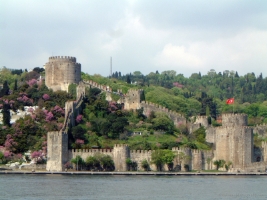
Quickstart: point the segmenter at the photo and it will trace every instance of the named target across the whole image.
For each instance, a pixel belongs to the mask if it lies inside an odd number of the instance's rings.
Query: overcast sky
[[[265,78],[267,74],[267,0],[213,0],[209,1],[159,0],[130,0],[126,1],[106,0],[81,0],[77,1],[59,0],[0,0],[0,67],[30,69],[37,66],[41,67],[47,62],[50,56],[75,56],[78,62],[82,64],[82,71],[91,74],[100,74],[107,77],[110,72],[110,59],[112,55],[113,65],[113,71],[120,71],[124,74],[140,70],[144,75],[157,71],[174,70],[178,73],[182,73],[187,77],[196,72],[207,73],[211,68],[217,71],[234,70],[243,75],[253,71],[257,76],[262,72]]]

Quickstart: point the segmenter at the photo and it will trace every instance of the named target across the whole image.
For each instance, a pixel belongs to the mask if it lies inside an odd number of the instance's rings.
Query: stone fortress
[[[65,56],[52,56],[54,57],[49,57],[49,61],[45,65],[45,74],[46,72],[45,81],[46,85],[49,89],[53,89],[55,91],[59,90],[68,91],[68,86],[73,83],[78,84],[80,84],[79,83],[81,79],[81,64],[76,62],[76,58],[75,57]]]
[[[184,171],[187,167],[191,170],[209,170],[217,168],[213,165],[213,161],[222,159],[223,160],[233,162],[230,171],[252,172],[259,171],[265,171],[267,167],[267,144],[265,141],[259,150],[255,151],[253,143],[253,131],[266,136],[267,125],[262,125],[255,127],[247,127],[247,116],[243,114],[222,114],[222,126],[218,127],[213,127],[208,124],[208,118],[205,116],[199,116],[192,122],[188,122],[182,115],[156,104],[140,101],[142,90],[129,90],[127,94],[123,95],[118,102],[123,103],[125,109],[144,109],[144,114],[148,116],[152,111],[157,112],[164,112],[174,121],[175,126],[185,125],[189,127],[190,133],[202,126],[206,127],[206,138],[207,142],[213,143],[213,150],[198,150],[187,148],[177,147],[172,149],[177,155],[174,161],[174,169],[178,169]],[[77,100],[65,102],[65,120],[63,128],[60,131],[48,132],[47,137],[47,164],[46,169],[50,171],[64,171],[64,165],[73,158],[79,155],[84,159],[97,153],[109,155],[113,158],[116,171],[127,171],[126,159],[129,158],[138,164],[137,170],[142,170],[141,163],[145,158],[150,163],[152,151],[142,150],[130,150],[128,146],[123,144],[115,145],[113,149],[68,149],[68,128],[74,125],[76,116],[81,112],[81,106],[85,92],[85,88],[98,88],[107,93],[107,100],[111,100],[111,95],[112,89],[107,86],[100,85],[91,81],[81,81],[77,86]],[[59,90],[65,84],[71,83],[62,81],[56,84],[55,90]],[[48,86],[54,90],[51,85],[52,79],[47,78],[54,69],[51,64],[50,73],[46,74],[46,80],[50,80]],[[70,73],[67,71],[61,71],[62,77],[69,76],[63,73]],[[150,167],[152,170],[156,170],[156,166],[151,164]],[[76,80],[80,80],[80,77],[76,77]],[[163,169],[167,170],[166,165]],[[63,57],[54,57],[58,59]]]

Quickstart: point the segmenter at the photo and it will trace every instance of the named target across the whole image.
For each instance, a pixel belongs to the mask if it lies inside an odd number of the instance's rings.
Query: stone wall
[[[144,111],[144,115],[149,116],[150,116],[151,112],[162,112],[164,113],[173,120],[174,124],[178,127],[182,125],[186,125],[186,118],[182,115],[176,112],[169,110],[163,106],[148,102],[142,101],[140,105],[140,107],[143,107]]]
[[[123,144],[116,144],[113,149],[73,149],[69,151],[67,156],[69,161],[79,155],[82,159],[86,160],[86,158],[90,156],[94,156],[97,154],[102,154],[111,156],[114,162],[115,166],[115,171],[127,171],[126,159],[129,158],[133,161],[137,163],[137,170],[144,170],[142,167],[142,161],[147,160],[150,164],[150,169],[155,171],[157,170],[156,166],[152,162],[151,156],[153,151],[149,150],[130,150],[128,146]],[[176,156],[173,162],[174,166],[174,170],[179,171],[185,171],[185,165],[188,165],[189,169],[196,170],[204,170],[211,169],[210,165],[213,163],[211,161],[208,165],[206,160],[208,157],[212,159],[213,157],[213,151],[208,151],[192,150],[188,148],[180,148],[176,147],[171,150],[176,154]],[[167,171],[168,169],[166,165],[164,165],[163,170]]]
[[[49,57],[49,61],[45,65],[45,71],[46,75],[45,76],[45,83],[47,87],[54,90],[55,91],[59,90],[68,91],[68,85],[74,83],[78,84],[80,82],[81,78],[81,65],[80,63],[76,63],[76,59],[75,57],[63,56],[55,56],[53,57]]]
[[[253,128],[253,132],[259,134],[259,136],[263,137],[267,137],[267,125],[265,124],[261,124],[263,125],[257,125],[257,126]]]
[[[244,169],[239,169],[239,171],[252,172],[266,172],[267,168],[267,162],[254,162],[252,163],[251,163],[247,165],[246,165]]]
[[[47,165],[46,169],[49,171],[63,171],[65,162],[68,162],[69,155],[68,148],[68,128],[75,125],[75,121],[76,117],[79,113],[81,110],[81,106],[85,92],[85,88],[81,86],[77,86],[77,100],[75,101],[69,101],[65,103],[65,120],[62,129],[59,131],[48,132],[47,135]]]

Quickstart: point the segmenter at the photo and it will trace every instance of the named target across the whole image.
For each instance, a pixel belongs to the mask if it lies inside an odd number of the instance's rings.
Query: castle
[[[254,128],[247,126],[247,115],[241,114],[222,114],[222,127],[213,127],[208,124],[208,120],[206,116],[200,116],[196,118],[194,122],[189,122],[181,115],[175,112],[169,110],[163,107],[152,103],[141,101],[141,96],[142,90],[129,90],[128,93],[120,98],[119,103],[123,103],[125,109],[138,109],[143,108],[145,115],[149,115],[152,111],[157,112],[164,112],[174,121],[175,126],[185,125],[189,126],[190,133],[202,126],[206,127],[206,141],[212,143],[214,148],[211,150],[198,150],[186,148],[173,148],[172,150],[177,155],[173,162],[174,168],[184,171],[186,167],[192,170],[207,170],[216,169],[212,161],[219,160],[224,160],[232,163],[231,171],[265,171],[267,167],[267,142],[263,143],[262,147],[259,151],[255,151],[253,143],[253,133],[254,129],[263,135],[267,127],[265,126],[258,126]],[[47,164],[46,169],[50,171],[63,171],[65,163],[79,155],[84,159],[97,153],[109,155],[113,158],[116,171],[127,171],[126,159],[129,158],[137,163],[137,169],[142,171],[141,162],[145,159],[150,163],[152,151],[142,150],[130,150],[128,146],[123,144],[115,145],[113,149],[68,149],[68,127],[73,126],[75,118],[81,111],[81,106],[85,92],[85,87],[98,88],[106,92],[108,100],[110,98],[111,88],[97,84],[91,81],[80,82],[77,88],[77,101],[66,102],[65,107],[65,120],[63,128],[60,131],[48,132],[47,137]],[[51,79],[47,78],[52,89],[54,85],[57,91],[60,84],[51,85]],[[152,165],[149,167],[156,171],[156,166]],[[61,71],[63,77],[67,72]],[[56,70],[51,67],[50,72]],[[80,76],[75,78],[79,80]]]
[[[75,57],[65,56],[52,56],[54,57],[49,57],[49,61],[45,65],[45,74],[46,72],[45,81],[46,85],[49,89],[53,89],[55,91],[59,90],[68,91],[68,86],[73,83],[77,84],[80,82],[81,78],[81,64],[76,62],[76,58]]]

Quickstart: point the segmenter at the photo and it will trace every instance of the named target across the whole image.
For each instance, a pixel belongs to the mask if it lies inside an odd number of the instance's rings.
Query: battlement
[[[202,152],[202,151],[197,149],[193,149],[191,150],[192,154],[201,154]]]
[[[208,119],[208,117],[206,116],[198,116],[197,115],[196,120]]]
[[[94,87],[106,92],[112,92],[112,88],[110,88],[110,87],[105,85],[101,85],[91,80],[87,80],[89,81],[83,81],[82,83],[90,87]]]
[[[75,63],[76,62],[76,58],[75,57],[67,56],[51,56],[53,57],[49,57],[49,62],[63,62],[61,61],[66,62],[74,62]]]
[[[91,153],[112,153],[113,151],[113,149],[71,149],[70,151],[73,153],[77,152],[84,153],[88,153],[86,152]]]
[[[128,147],[128,145],[126,144],[116,144],[115,143],[114,148],[117,147],[117,148],[122,147]]]
[[[222,114],[222,126],[247,126],[247,123],[248,119],[246,114]]]
[[[150,154],[153,152],[150,150],[132,150],[131,149],[130,154],[140,154],[138,153],[143,154]]]
[[[183,117],[183,115],[174,111],[170,110],[167,108],[157,104],[151,102],[143,101],[141,102],[142,106],[142,107],[146,107],[147,105],[147,107],[151,106],[156,108],[156,110],[157,108],[159,112],[165,112],[167,114],[174,115],[178,117]]]
[[[267,124],[265,123],[261,124],[257,124],[256,127],[258,127],[267,126]]]
[[[127,92],[127,94],[132,93],[136,93],[136,92],[140,93],[144,91],[143,89],[129,89]]]
[[[247,116],[247,114],[241,113],[225,113],[221,115],[227,117],[238,116]]]
[[[247,130],[248,129],[252,129],[252,127],[248,126],[241,126],[241,127],[238,125],[234,126],[219,126],[214,129],[221,131],[219,130],[229,129],[233,129],[238,128],[240,131],[242,128]]]

